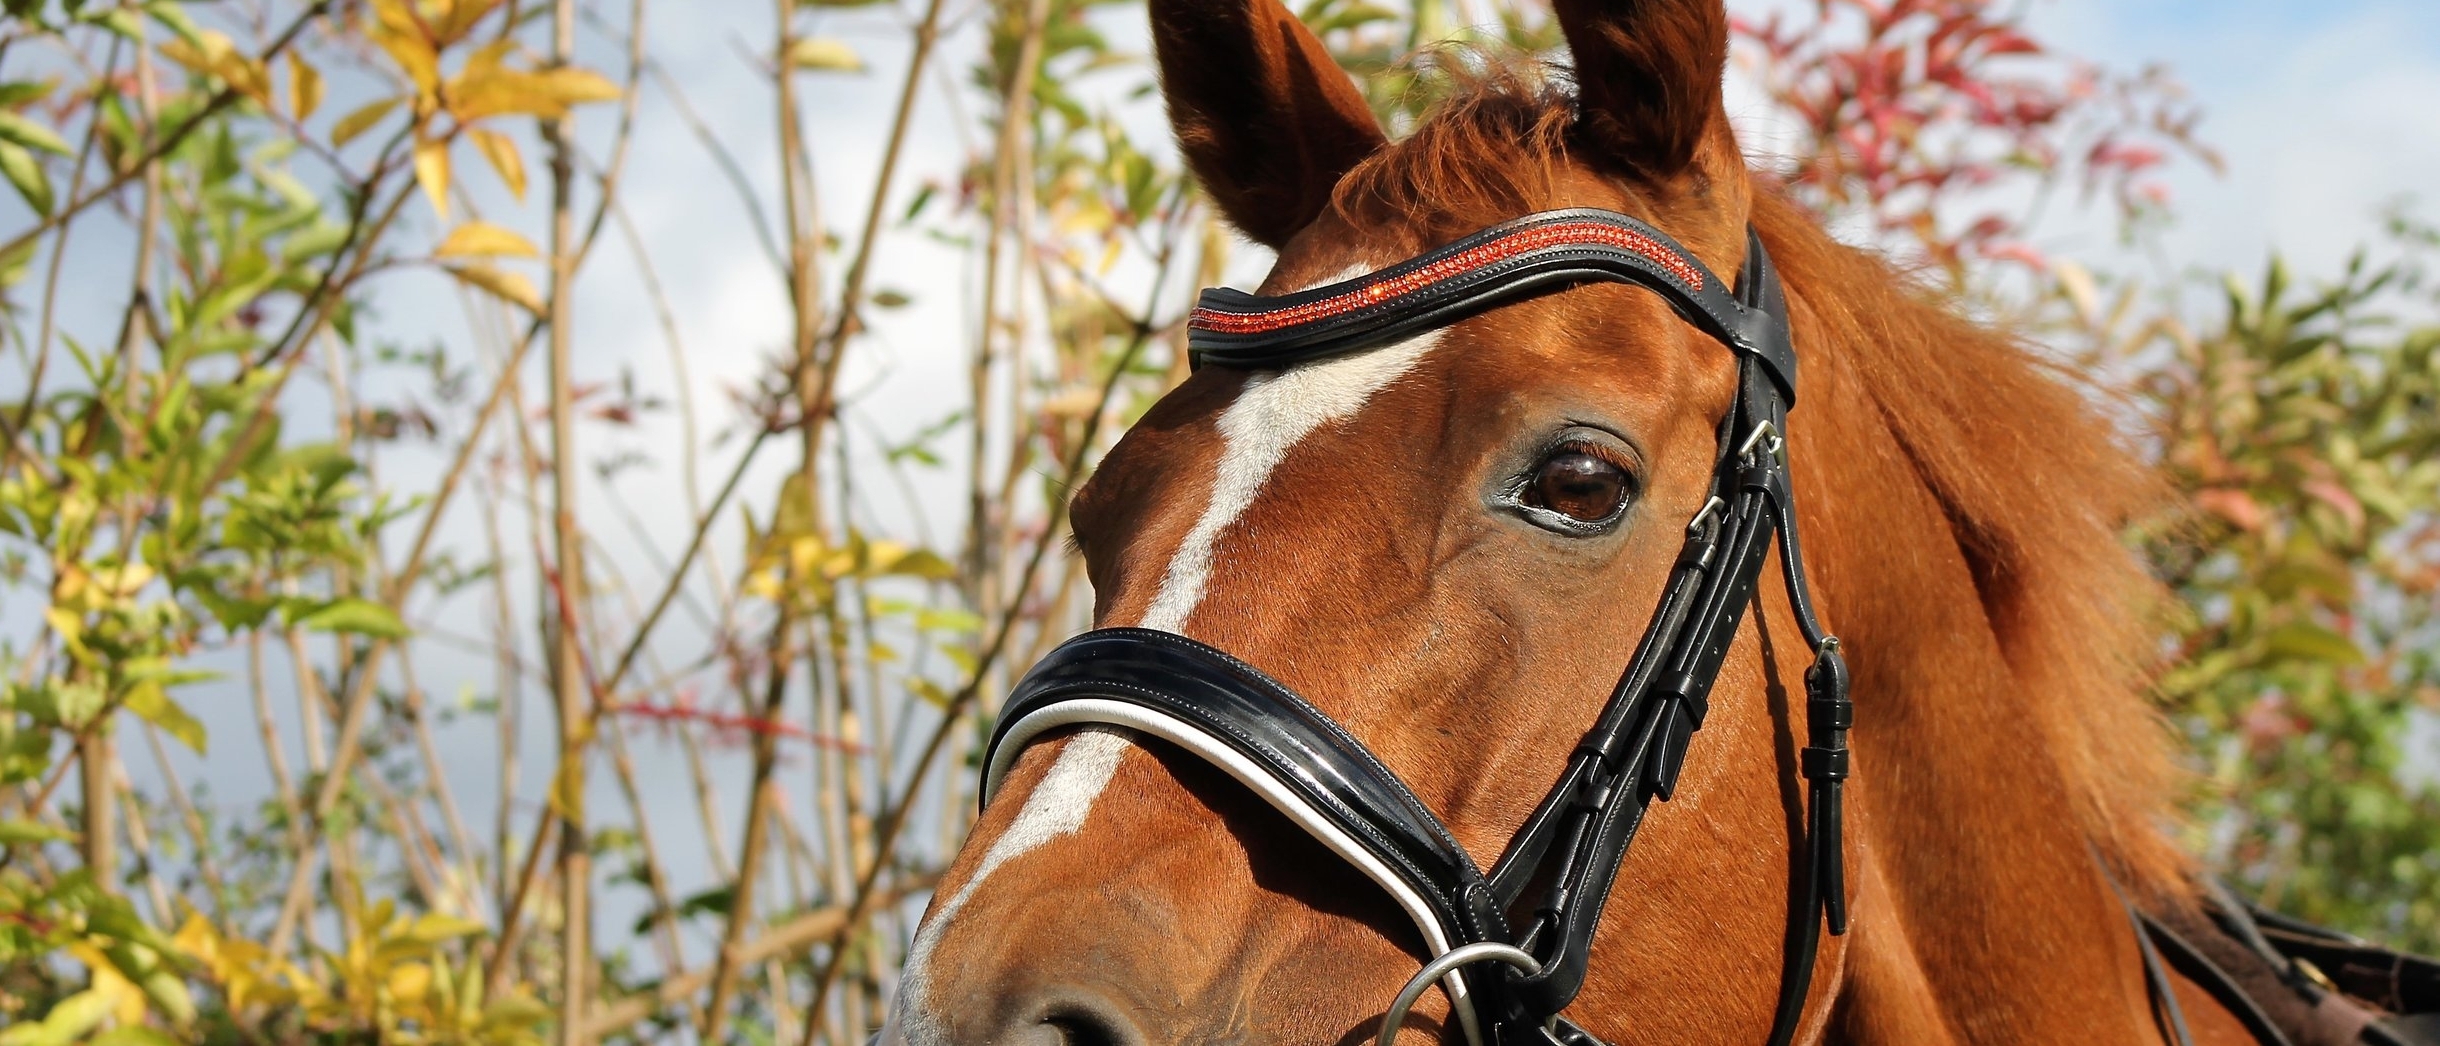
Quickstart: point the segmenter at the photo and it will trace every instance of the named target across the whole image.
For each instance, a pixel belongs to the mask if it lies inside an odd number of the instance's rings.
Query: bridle
[[[1703,724],[1712,687],[1777,535],[1790,605],[1815,661],[1806,673],[1808,740],[1799,762],[1809,788],[1804,868],[1796,880],[1772,1046],[1789,1043],[1802,1015],[1823,921],[1834,936],[1846,930],[1840,787],[1849,774],[1850,678],[1837,641],[1821,627],[1807,588],[1782,434],[1797,384],[1783,291],[1758,236],[1749,230],[1747,259],[1733,291],[1676,241],[1643,221],[1607,210],[1569,208],[1518,218],[1373,274],[1295,294],[1263,298],[1224,288],[1205,290],[1190,322],[1190,346],[1201,364],[1265,370],[1376,348],[1530,295],[1596,281],[1648,287],[1737,357],[1738,395],[1722,424],[1710,498],[1686,525],[1684,544],[1634,656],[1550,791],[1486,875],[1409,788],[1341,725],[1259,670],[1213,647],[1170,633],[1126,627],[1089,631],[1062,644],[1024,676],[1005,704],[984,764],[985,803],[1025,747],[1049,731],[1080,724],[1119,727],[1166,740],[1222,768],[1386,890],[1417,923],[1431,957],[1385,1016],[1379,1041],[1388,1046],[1410,1004],[1435,981],[1444,985],[1470,1046],[1598,1046],[1598,1041],[1559,1015],[1581,989],[1596,928],[1622,860],[1652,799],[1673,796],[1693,733]],[[1495,974],[1470,981],[1460,967],[1496,962]]]

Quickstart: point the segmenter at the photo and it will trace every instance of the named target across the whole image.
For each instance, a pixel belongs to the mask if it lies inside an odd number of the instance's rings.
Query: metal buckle
[[[1702,529],[1708,521],[1723,514],[1728,506],[1725,500],[1716,495],[1709,498],[1706,502],[1688,522],[1686,532],[1689,538],[1699,537]]]
[[[1785,443],[1774,423],[1767,419],[1757,422],[1755,427],[1747,436],[1738,449],[1737,456],[1740,460],[1748,459],[1757,446],[1764,446],[1764,452],[1785,465],[1784,449]]]

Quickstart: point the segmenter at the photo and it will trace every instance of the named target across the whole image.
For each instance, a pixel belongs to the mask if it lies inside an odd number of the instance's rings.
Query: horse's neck
[[[1814,367],[1820,405],[1796,418],[1796,445],[1812,450],[1813,468],[1798,477],[1815,572],[1856,668],[1856,800],[1851,855],[1855,926],[1844,973],[1846,1036],[1860,1042],[2148,1042],[2139,978],[2128,988],[2136,952],[2128,925],[2100,872],[2060,766],[2024,712],[2025,696],[1982,599],[1987,579],[1952,517],[1915,471],[1912,456],[1850,374]]]

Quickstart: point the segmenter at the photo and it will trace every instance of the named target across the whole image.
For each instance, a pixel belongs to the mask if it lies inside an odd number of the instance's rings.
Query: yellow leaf
[[[206,30],[198,35],[194,44],[182,39],[167,41],[159,49],[164,56],[198,74],[216,75],[220,62],[230,54],[233,46],[228,36],[215,30]]]
[[[45,609],[44,615],[51,628],[60,635],[64,643],[72,650],[82,650],[83,622],[81,616],[60,607],[54,606]]]
[[[478,149],[514,196],[521,201],[524,197],[527,181],[521,153],[513,139],[503,133],[479,128],[472,128],[467,131]]]
[[[540,251],[525,237],[507,228],[481,221],[470,221],[453,229],[434,250],[435,257],[484,256],[508,256],[532,258],[540,258]]]
[[[400,964],[390,970],[386,986],[392,1002],[402,1005],[420,1005],[431,988],[433,980],[432,968],[426,964],[410,962]]]
[[[194,44],[182,39],[165,42],[159,49],[164,56],[196,73],[221,78],[233,89],[266,106],[270,104],[268,74],[262,62],[239,53],[228,36],[217,31],[207,30],[197,35]]]
[[[799,69],[855,72],[865,69],[863,61],[848,44],[835,38],[819,37],[804,37],[793,42],[788,51],[788,59],[791,66]]]
[[[400,103],[400,98],[387,98],[363,105],[340,118],[331,129],[331,142],[334,148],[341,147],[378,123]]]
[[[447,195],[450,177],[450,159],[446,142],[437,140],[418,140],[413,151],[413,163],[416,179],[438,216],[445,220],[448,216]]]
[[[531,281],[522,275],[475,263],[448,266],[448,271],[463,282],[537,314],[543,311],[543,304],[539,293]]]
[[[554,97],[569,105],[614,100],[622,97],[623,92],[616,84],[593,72],[577,68],[558,68],[540,74],[545,82],[545,89]]]
[[[584,809],[583,768],[582,757],[562,758],[547,801],[549,808],[568,822],[581,823]]]
[[[289,57],[290,78],[289,82],[290,105],[295,118],[301,122],[318,109],[325,92],[324,82],[318,71],[301,56],[292,52]]]
[[[241,55],[231,54],[221,62],[217,71],[230,87],[267,109],[273,107],[269,71],[261,60]]]
[[[463,124],[498,115],[528,115],[544,119],[565,117],[574,105],[618,98],[622,94],[614,84],[594,73],[569,67],[534,73],[504,68],[495,63],[470,60],[464,71],[450,83],[449,98],[450,110]]]
[[[91,576],[94,583],[113,598],[122,599],[132,598],[156,576],[152,568],[142,563],[128,563],[95,570]]]
[[[445,5],[446,12],[438,21],[435,32],[444,46],[456,42],[468,34],[483,17],[499,6],[502,0],[449,0]]]
[[[88,943],[69,944],[65,949],[71,957],[87,966],[90,972],[91,993],[99,997],[122,1024],[135,1024],[143,1022],[146,1009],[145,998],[140,988],[131,981],[98,949]]]
[[[420,98],[428,99],[434,96],[440,83],[438,55],[415,16],[407,9],[406,0],[373,0],[372,6],[378,24],[368,33],[413,83]]]

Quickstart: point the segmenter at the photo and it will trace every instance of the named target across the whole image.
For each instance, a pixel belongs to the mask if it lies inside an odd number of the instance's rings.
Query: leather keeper
[[[1847,749],[1808,746],[1801,750],[1801,767],[1803,775],[1810,780],[1842,781],[1848,778],[1850,773],[1850,754]]]

